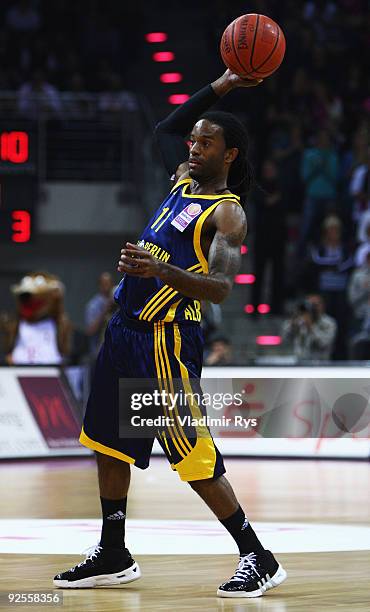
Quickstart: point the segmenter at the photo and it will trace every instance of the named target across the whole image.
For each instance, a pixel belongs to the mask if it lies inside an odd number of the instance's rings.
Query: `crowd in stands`
[[[367,283],[367,254],[370,243],[370,190],[369,185],[370,139],[370,74],[368,63],[370,48],[370,16],[368,3],[361,0],[308,0],[304,2],[259,0],[248,4],[248,11],[271,15],[282,26],[288,41],[284,62],[276,74],[254,90],[247,102],[241,96],[222,102],[226,110],[236,110],[249,127],[257,173],[257,185],[250,198],[251,251],[254,255],[255,284],[253,290],[254,307],[261,302],[270,302],[272,314],[285,315],[287,299],[300,302],[312,293],[319,293],[324,301],[327,315],[334,319],[339,330],[329,352],[324,349],[322,358],[345,359],[352,355],[358,339],[369,333],[363,314],[370,305]],[[211,46],[219,35],[236,5],[219,0],[218,27],[212,29]],[[268,295],[261,298],[264,275],[269,262],[271,271]]]
[[[319,325],[310,312],[298,315],[295,307],[282,335],[291,339],[299,354],[308,354],[312,345],[315,357],[342,359],[359,355],[370,357],[370,191],[369,184],[370,140],[370,72],[367,64],[370,50],[370,14],[367,0],[284,0],[255,0],[250,2],[219,0],[199,6],[204,35],[209,45],[209,55],[219,61],[215,53],[224,27],[239,14],[254,12],[270,15],[281,25],[288,41],[286,56],[279,71],[247,96],[234,92],[222,100],[221,106],[236,113],[247,123],[251,136],[251,154],[256,166],[256,186],[249,199],[250,245],[256,279],[252,292],[253,304],[269,300],[272,314],[287,316],[286,300],[309,304],[311,295],[318,295],[331,340],[323,349],[303,335],[302,328]],[[66,0],[6,0],[1,5],[0,26],[1,90],[18,90],[19,110],[31,117],[36,113],[34,92],[44,92],[43,102],[57,117],[61,107],[60,91],[100,93],[101,110],[115,110],[124,104],[123,90],[125,76],[126,58],[135,61],[135,15],[144,10],[139,1],[136,5],[90,0],[83,3],[73,3]],[[269,265],[271,270],[267,299],[263,296],[265,273]],[[171,3],[161,2],[161,10],[175,11]],[[189,1],[189,10],[197,11],[197,2]]]
[[[112,112],[135,107],[135,99],[124,82],[127,53],[133,61],[137,45],[132,44],[134,33],[131,25],[135,8],[129,4],[91,0],[81,3],[62,0],[3,0],[0,9],[0,57],[2,69],[0,73],[0,91],[18,91],[18,111],[28,118],[34,118],[40,110],[47,110],[51,117],[59,118],[72,110],[76,114],[82,114],[87,109],[78,105],[78,98],[89,92],[98,94],[100,110]],[[73,94],[74,100],[70,99],[66,93]]]

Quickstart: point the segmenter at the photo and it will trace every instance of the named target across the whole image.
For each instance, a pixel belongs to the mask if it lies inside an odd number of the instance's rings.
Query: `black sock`
[[[226,519],[219,519],[220,521],[232,536],[236,543],[239,549],[240,555],[245,555],[251,552],[262,552],[264,549],[258,538],[245,516],[244,512],[240,506],[235,513]]]
[[[101,502],[103,521],[101,536],[100,545],[104,547],[115,548],[124,548],[126,511],[127,497],[122,499],[116,500],[105,499],[101,497]]]

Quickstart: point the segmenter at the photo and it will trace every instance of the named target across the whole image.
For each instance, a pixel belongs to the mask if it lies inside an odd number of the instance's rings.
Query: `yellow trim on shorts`
[[[188,481],[208,479],[213,477],[216,463],[216,451],[213,440],[207,427],[196,427],[197,435],[197,441],[190,454],[185,458],[174,466],[179,475],[181,480]],[[181,360],[181,333],[178,324],[174,323],[174,354],[180,365],[181,376],[186,393],[192,393],[188,369]],[[190,403],[191,412],[193,417],[198,418],[202,416],[200,409],[195,400]]]
[[[165,370],[163,356],[160,349],[160,342],[159,327],[160,323],[154,323],[154,346],[155,360],[157,371],[157,376],[160,388],[160,391],[162,391],[162,380],[166,389],[165,389],[168,394],[168,389],[166,379],[166,372]],[[167,424],[167,429],[174,445],[180,456],[185,458],[186,454],[182,449],[177,443],[172,431],[172,428]],[[167,417],[169,416],[167,410],[165,406],[163,406],[164,415]]]
[[[201,233],[203,225],[208,216],[210,215],[219,204],[225,201],[229,201],[238,205],[241,206],[240,202],[231,198],[223,196],[223,199],[219,200],[210,206],[201,214],[196,223],[193,236],[193,247],[197,257],[202,267],[203,273],[208,273],[208,262],[204,254],[201,247]]]
[[[170,362],[168,356],[165,334],[165,325],[163,321],[160,324],[161,333],[163,340],[162,345],[165,358],[165,362],[167,366],[167,370],[168,378],[170,385],[172,397],[174,395],[173,378],[171,370]],[[184,431],[179,421],[175,422],[174,428],[181,434],[179,440],[185,448],[186,453],[192,452],[193,448],[191,444],[186,436]],[[175,404],[174,410],[176,417],[179,417],[177,406]]]
[[[159,341],[158,345],[160,352],[162,351],[164,359],[163,363],[164,381],[166,388],[166,392],[169,393],[168,382],[170,386],[170,390],[173,395],[174,391],[174,387],[173,387],[171,371],[167,352],[165,344],[165,340],[164,323],[158,321]],[[185,435],[180,424],[174,419],[173,427],[169,426],[168,429],[176,449],[177,449],[180,455],[184,457],[191,452],[192,448],[189,442],[185,439]],[[164,407],[165,415],[173,418],[169,410]],[[176,407],[175,412],[178,417],[178,412]],[[184,438],[188,444],[188,447],[183,440]],[[171,435],[172,430],[174,432],[174,436]]]
[[[89,437],[87,435],[82,427],[81,433],[79,438],[79,442],[83,445],[91,449],[96,451],[113,457],[131,464],[135,464],[135,459],[115,449],[113,449],[93,440]]]

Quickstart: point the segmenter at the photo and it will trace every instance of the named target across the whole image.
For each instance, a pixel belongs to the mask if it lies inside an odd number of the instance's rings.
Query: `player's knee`
[[[96,459],[99,467],[103,467],[111,468],[118,467],[121,469],[125,469],[125,465],[127,468],[127,470],[130,470],[130,465],[127,463],[121,460],[106,454],[101,453],[95,450]]]
[[[188,483],[193,490],[197,492],[210,486],[212,486],[219,477],[218,475],[217,477],[213,477],[199,480],[188,481],[190,482]]]

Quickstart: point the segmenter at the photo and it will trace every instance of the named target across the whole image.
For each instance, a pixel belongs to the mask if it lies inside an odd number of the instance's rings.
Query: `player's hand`
[[[216,94],[221,97],[230,91],[236,88],[240,87],[247,88],[254,87],[260,84],[264,79],[248,79],[240,77],[229,69],[227,69],[222,76],[211,84]]]
[[[118,265],[117,270],[122,273],[126,273],[130,275],[147,278],[157,276],[159,272],[160,265],[160,261],[154,257],[146,250],[134,244],[127,242],[126,244],[126,248],[121,249],[121,256]]]
[[[229,69],[227,69],[221,78],[223,78],[231,84],[233,88],[240,87],[254,87],[258,85],[263,82],[263,79],[243,78],[234,73]]]

